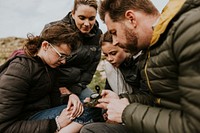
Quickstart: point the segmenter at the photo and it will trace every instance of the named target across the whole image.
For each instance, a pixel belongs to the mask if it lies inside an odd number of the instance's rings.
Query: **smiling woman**
[[[81,117],[77,118],[79,113],[83,111],[83,107],[82,103],[85,98],[90,96],[93,92],[88,86],[92,80],[95,72],[99,63],[101,55],[101,50],[99,44],[100,37],[102,32],[99,28],[99,24],[96,19],[98,4],[96,0],[74,0],[74,5],[72,10],[61,20],[55,21],[45,25],[44,30],[48,29],[49,26],[60,23],[64,23],[65,25],[69,25],[73,27],[74,31],[78,32],[81,38],[82,45],[78,49],[77,51],[72,53],[70,60],[66,60],[66,64],[60,66],[59,69],[58,85],[63,97],[67,94],[74,94],[69,96],[68,108],[73,110],[72,118],[77,125],[73,128],[78,130],[72,131],[67,127],[63,128],[60,132],[78,132],[83,124],[88,123],[94,121],[101,121],[101,109],[95,109],[87,108],[84,113]]]

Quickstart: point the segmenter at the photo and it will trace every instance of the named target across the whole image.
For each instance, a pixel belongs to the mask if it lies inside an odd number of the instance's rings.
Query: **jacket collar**
[[[166,5],[162,11],[162,12],[158,21],[157,22],[157,23],[154,28],[153,35],[152,37],[150,46],[154,45],[159,39],[160,35],[165,31],[169,23],[179,11],[182,7],[186,0],[169,0],[168,4]]]

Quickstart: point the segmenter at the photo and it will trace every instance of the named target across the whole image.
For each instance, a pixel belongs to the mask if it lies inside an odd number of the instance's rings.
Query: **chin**
[[[87,34],[91,31],[91,29],[89,30],[81,30],[82,33]]]
[[[50,65],[51,68],[55,68],[59,66],[56,65]]]

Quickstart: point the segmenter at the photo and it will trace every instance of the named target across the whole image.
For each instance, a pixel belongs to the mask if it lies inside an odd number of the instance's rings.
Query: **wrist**
[[[58,133],[60,131],[61,127],[59,122],[58,121],[58,117],[60,116],[56,116],[55,121],[57,126],[56,133]]]

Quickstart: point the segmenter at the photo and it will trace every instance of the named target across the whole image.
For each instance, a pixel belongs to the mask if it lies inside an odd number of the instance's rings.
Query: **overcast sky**
[[[35,35],[39,35],[40,32],[43,28],[45,24],[50,22],[53,21],[61,19],[72,9],[73,4],[73,0],[0,0],[0,38],[8,37],[12,36],[19,37],[26,37],[27,33],[32,33]],[[161,11],[168,1],[169,0],[152,0],[156,7]],[[103,24],[97,15],[97,19],[100,24],[100,28],[105,32],[106,28],[105,24]]]

